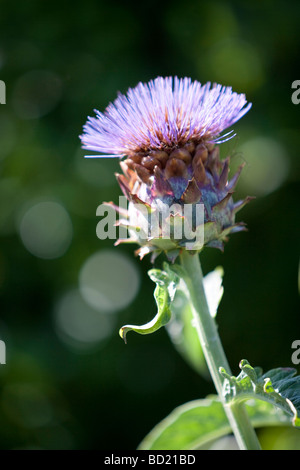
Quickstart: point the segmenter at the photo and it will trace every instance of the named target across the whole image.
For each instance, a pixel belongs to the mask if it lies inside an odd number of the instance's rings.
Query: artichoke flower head
[[[201,251],[205,246],[218,248],[222,250],[228,235],[245,229],[245,224],[235,221],[236,214],[251,198],[234,202],[233,193],[243,166],[238,169],[237,173],[228,179],[230,158],[220,160],[219,145],[233,137],[232,132],[222,135],[223,131],[240,119],[251,107],[244,95],[233,92],[231,88],[209,83],[203,85],[188,78],[159,77],[147,84],[140,83],[124,95],[119,94],[118,98],[108,106],[104,113],[96,111],[96,117],[90,117],[84,127],[84,133],[80,136],[83,148],[102,153],[102,156],[119,157],[122,172],[116,176],[123,193],[129,201],[127,212],[119,223],[127,227],[131,236],[129,240],[141,246],[137,251],[140,258],[151,252],[153,261],[160,252],[165,252],[169,260],[174,261],[182,249]]]

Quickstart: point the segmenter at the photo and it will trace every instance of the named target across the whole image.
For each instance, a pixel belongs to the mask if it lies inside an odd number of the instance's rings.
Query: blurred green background
[[[85,160],[78,137],[87,118],[95,108],[103,111],[116,94],[159,75],[189,76],[201,82],[216,81],[245,93],[254,108],[233,128],[238,137],[221,146],[223,154],[233,154],[232,164],[247,163],[235,197],[253,195],[257,198],[238,215],[247,223],[250,231],[232,236],[223,253],[209,248],[201,256],[204,273],[223,265],[225,292],[218,313],[219,330],[233,373],[238,373],[239,360],[244,358],[266,370],[278,366],[291,366],[292,342],[300,337],[298,284],[299,242],[299,137],[300,107],[291,102],[291,83],[299,78],[299,31],[300,3],[289,0],[270,2],[173,0],[145,2],[99,1],[70,2],[54,0],[48,4],[35,0],[30,2],[1,2],[0,29],[0,79],[6,83],[6,104],[0,105],[0,309],[0,339],[6,342],[7,365],[0,365],[0,448],[83,449],[135,449],[146,433],[178,405],[215,391],[211,382],[194,371],[174,349],[165,330],[143,337],[130,333],[126,347],[117,334],[123,323],[144,323],[154,316],[153,282],[148,279],[149,259],[140,261],[133,256],[133,246],[113,247],[113,240],[100,241],[96,236],[96,207],[104,201],[117,201],[121,193],[114,176],[119,167],[116,160]],[[259,431],[265,448],[300,449],[300,432],[295,430]]]

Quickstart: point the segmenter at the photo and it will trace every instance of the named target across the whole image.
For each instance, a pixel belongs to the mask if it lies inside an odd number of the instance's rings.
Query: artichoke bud
[[[222,249],[229,234],[245,229],[244,224],[235,222],[236,212],[248,202],[250,198],[234,203],[232,195],[242,168],[228,181],[229,159],[220,160],[218,144],[233,138],[232,131],[221,134],[246,114],[251,107],[244,94],[238,94],[228,87],[209,82],[203,85],[188,78],[158,77],[146,84],[140,83],[125,95],[119,94],[115,101],[109,104],[104,113],[96,111],[96,117],[89,117],[84,127],[84,134],[80,136],[84,148],[102,153],[96,157],[115,157],[121,159],[122,174],[117,175],[118,182],[129,203],[127,218],[123,225],[129,228],[132,241],[140,245],[138,253],[141,258],[151,252],[153,260],[160,252],[165,252],[170,260],[174,260],[183,248],[196,253],[206,246]]]
[[[210,143],[196,143],[191,141],[180,147],[173,149],[153,150],[149,152],[133,154],[121,162],[122,174],[116,175],[122,190],[129,202],[126,224],[130,234],[130,240],[140,245],[136,253],[142,258],[145,254],[152,253],[152,260],[162,252],[165,252],[169,260],[174,261],[182,249],[194,251],[201,251],[204,246],[217,248],[223,251],[224,243],[228,239],[228,235],[245,229],[245,225],[241,222],[235,222],[236,213],[252,198],[247,198],[243,201],[234,202],[232,196],[240,174],[242,165],[232,179],[228,179],[230,158],[221,161],[218,146]]]

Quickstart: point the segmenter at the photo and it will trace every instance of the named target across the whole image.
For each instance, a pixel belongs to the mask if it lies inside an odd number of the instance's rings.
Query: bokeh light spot
[[[240,147],[239,149],[246,164],[241,176],[240,184],[243,190],[254,196],[258,195],[261,196],[268,194],[279,188],[288,176],[289,166],[288,156],[284,147],[274,139],[261,137],[250,140]]]
[[[101,250],[90,257],[84,264],[81,270],[79,278],[79,282],[81,294],[88,304],[99,311],[108,312],[114,312],[124,308],[133,301],[138,291],[140,282],[138,270],[133,262],[120,252],[116,252],[112,250]]]
[[[20,236],[24,245],[30,253],[37,257],[45,259],[52,259],[60,257],[66,252],[70,245],[73,234],[73,229],[71,220],[69,215],[65,208],[60,203],[48,201],[46,202],[40,202],[34,205],[26,211],[21,220],[19,227]]]
[[[58,302],[55,309],[55,320],[56,330],[60,338],[68,345],[77,350],[85,350],[95,346],[110,335],[114,326],[114,317],[100,313],[88,305],[81,296],[79,290],[75,289],[65,293]]]

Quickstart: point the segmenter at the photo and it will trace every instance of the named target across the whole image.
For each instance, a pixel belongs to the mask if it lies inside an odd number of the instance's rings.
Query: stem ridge
[[[223,391],[223,385],[224,379],[220,373],[220,369],[224,369],[231,375],[230,368],[219,336],[216,324],[209,311],[203,284],[203,276],[198,254],[191,254],[184,250],[180,256],[181,264],[183,269],[186,283],[190,296],[193,313],[194,322],[208,367],[218,394],[223,404],[224,409],[240,449],[241,450],[261,450],[260,445],[243,403],[225,403]]]

